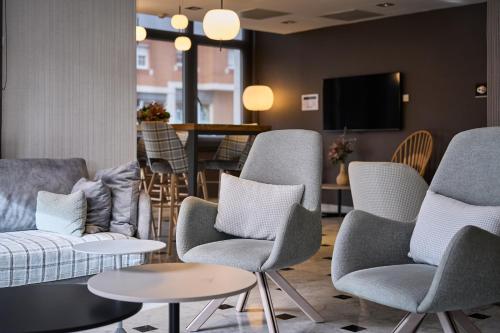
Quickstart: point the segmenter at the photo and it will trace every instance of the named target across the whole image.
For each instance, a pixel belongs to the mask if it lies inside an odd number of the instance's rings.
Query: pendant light
[[[181,0],[179,4],[179,12],[171,18],[171,23],[172,27],[181,31],[188,27],[189,21],[186,16],[181,14],[182,0]],[[185,36],[177,36],[174,42],[174,45],[177,50],[182,52],[187,51],[191,48],[191,41],[189,37]]]
[[[272,106],[274,101],[274,95],[272,90],[269,86],[263,85],[252,85],[245,88],[242,98],[243,99],[243,103],[246,109],[252,111],[265,111],[270,110]]]
[[[221,8],[217,9],[209,10],[205,15],[203,21],[203,28],[205,35],[209,38],[213,40],[222,41],[231,40],[235,38],[239,33],[240,29],[240,21],[238,16],[233,10],[223,9],[223,0],[221,0]]]
[[[188,37],[184,36],[180,36],[175,39],[174,44],[175,48],[179,51],[186,51],[190,49],[191,47],[191,41]]]
[[[141,26],[137,25],[136,28],[136,42],[140,42],[145,40],[147,36],[147,32],[145,28]]]

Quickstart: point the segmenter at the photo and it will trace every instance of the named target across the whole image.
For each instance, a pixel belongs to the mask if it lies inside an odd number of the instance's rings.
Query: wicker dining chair
[[[427,166],[432,154],[433,146],[433,139],[431,133],[425,130],[420,130],[413,133],[400,143],[392,157],[391,162],[405,164],[417,170],[421,176],[424,176]]]
[[[148,122],[146,121],[141,123],[143,137],[145,145],[148,163],[153,174],[148,188],[148,192],[157,203],[158,209],[157,235],[161,237],[161,224],[163,216],[163,208],[169,208],[168,256],[172,253],[172,247],[174,231],[174,226],[177,221],[178,209],[183,198],[187,196],[186,191],[181,192],[181,188],[187,189],[187,183],[188,163],[186,151],[180,139],[177,135],[173,127],[163,122]],[[201,186],[204,199],[208,199],[205,174],[203,170],[199,170],[197,176],[199,186]],[[153,193],[158,193],[157,197],[152,196]]]

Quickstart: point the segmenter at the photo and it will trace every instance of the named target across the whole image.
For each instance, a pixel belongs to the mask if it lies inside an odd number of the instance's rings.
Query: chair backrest
[[[430,190],[437,193],[472,205],[489,206],[500,206],[500,127],[489,127],[470,130],[457,134],[451,141],[442,159],[430,186]]]
[[[243,135],[226,135],[223,139],[219,145],[214,158],[215,160],[236,161],[240,159],[242,153],[247,145],[249,140],[249,136]]]
[[[320,207],[320,193],[322,174],[322,138],[320,134],[316,132],[307,130],[277,130],[259,134],[254,141],[247,160],[240,175],[241,178],[247,179],[270,184],[286,185],[301,184],[305,184],[305,191],[302,200],[302,205],[307,209],[313,211],[319,211]]]
[[[393,220],[406,222],[413,221],[417,216],[428,188],[427,184],[417,171],[409,166],[397,163],[383,162],[351,162],[349,166],[349,176],[354,208],[358,210],[362,210],[375,215]]]
[[[145,121],[141,123],[142,133],[145,145],[147,156],[149,160],[160,159],[168,162],[173,172],[178,174],[188,172],[188,162],[186,153],[181,141],[172,126],[164,122],[153,122]]]
[[[425,130],[421,130],[411,134],[398,146],[392,157],[391,162],[406,164],[417,170],[422,177],[425,174],[426,168],[432,154],[433,144],[433,139],[431,133]]]

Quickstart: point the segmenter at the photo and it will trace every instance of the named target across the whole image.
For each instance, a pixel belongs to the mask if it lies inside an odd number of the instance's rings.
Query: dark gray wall
[[[489,0],[487,4],[487,37],[488,59],[488,103],[487,120],[488,126],[500,126],[500,0]]]
[[[359,133],[354,134],[358,139],[354,160],[382,161],[389,160],[398,143],[414,130],[425,129],[432,131],[435,141],[435,152],[426,178],[430,179],[447,145],[454,134],[463,130],[486,125],[486,100],[474,98],[475,83],[486,82],[486,5],[476,5],[423,13],[330,28],[289,35],[279,35],[267,33],[256,33],[256,70],[258,82],[272,87],[275,94],[275,104],[271,111],[259,113],[260,123],[272,125],[274,129],[289,128],[302,128],[322,131],[322,112],[300,112],[300,94],[319,93],[321,102],[322,82],[324,78],[397,71],[403,72],[403,91],[410,94],[410,102],[404,105],[404,130],[395,132]],[[325,160],[324,181],[333,181],[338,171]],[[323,132],[325,150],[338,133]]]

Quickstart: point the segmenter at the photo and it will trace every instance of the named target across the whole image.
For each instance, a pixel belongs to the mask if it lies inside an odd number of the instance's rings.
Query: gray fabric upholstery
[[[336,282],[344,276],[355,271],[374,267],[413,263],[408,255],[410,240],[415,224],[411,223],[390,220],[361,211],[353,210],[345,218],[335,241],[332,264],[332,278],[336,286]]]
[[[109,188],[104,185],[102,181],[90,181],[85,178],[82,178],[73,186],[72,193],[76,192],[80,190],[84,192],[87,203],[87,213],[85,227],[85,233],[92,233],[109,231],[112,205],[111,192]]]
[[[322,139],[319,133],[305,130],[281,130],[259,134],[256,138],[241,174],[242,178],[264,183],[282,185],[292,185],[303,184],[305,188],[301,204],[295,205],[287,222],[280,226],[268,257],[258,271],[270,271],[300,263],[312,256],[319,248],[321,240],[320,191],[322,172]],[[195,198],[188,198],[182,204],[178,220],[177,231],[177,251],[181,259],[204,263],[206,256],[197,258],[190,254],[191,249],[201,245],[228,239],[230,236],[219,232],[214,228],[217,212],[217,205]],[[260,261],[260,257],[250,259],[238,260],[238,267],[244,268],[251,271],[257,268],[255,263]],[[256,248],[247,252],[263,254]],[[232,253],[224,254],[230,257]]]
[[[430,190],[436,193],[473,205],[496,206],[500,206],[500,127],[489,127],[470,130],[457,134],[450,143],[442,159],[430,186]]]
[[[415,313],[420,303],[424,298],[428,291],[437,267],[423,264],[405,264],[401,265],[383,266],[360,270],[351,273],[338,280],[335,284],[336,288],[343,291],[380,304]]]
[[[495,303],[500,301],[500,237],[474,226],[468,226],[463,228],[457,233],[448,247],[437,269],[433,282],[427,295],[418,308],[419,312],[438,312],[472,308]]]
[[[364,269],[388,265],[402,265],[406,259],[401,256],[408,250],[410,232],[403,227],[413,228],[413,224],[397,223],[354,211],[346,219],[340,230],[335,247],[332,270],[332,277],[335,285],[339,290],[355,292],[357,296],[405,310],[422,313],[442,312],[467,309],[490,304],[500,301],[500,237],[474,226],[465,226],[457,232],[449,244],[437,267],[428,265],[428,270],[435,269],[432,281],[424,298],[420,300],[421,294],[415,292],[415,285],[423,286],[428,283],[428,275],[415,273],[412,279],[413,287],[404,285],[404,275],[390,281],[395,272],[387,272],[387,277],[378,276],[377,281],[388,281],[398,290],[400,295],[413,295],[413,302],[404,296],[397,297],[393,292],[376,285],[369,289],[362,284],[371,284],[375,275],[355,274]],[[471,130],[458,134],[451,142],[430,186],[431,191],[472,205],[485,206],[500,206],[500,127]],[[386,297],[394,297],[388,305]],[[389,244],[392,250],[385,251]],[[383,258],[384,252],[388,258]],[[413,308],[416,302],[417,308]]]
[[[349,176],[354,209],[365,211],[378,216],[398,221],[413,221],[417,216],[428,187],[425,181],[416,170],[409,166],[403,164],[386,162],[351,162],[349,165]]]
[[[27,230],[31,230],[35,229],[35,217],[37,193],[40,191],[45,191],[62,194],[69,194],[74,184],[82,177],[88,177],[88,173],[85,161],[76,157],[75,159],[18,159],[14,160],[4,159],[0,159],[0,232]]]
[[[265,240],[241,239],[229,239],[210,243],[197,246],[188,251],[182,258],[184,262],[200,262],[210,264],[219,264],[243,269],[254,272],[261,271],[263,265],[268,258],[272,250],[273,242]]]
[[[139,165],[137,161],[133,161],[117,167],[98,171],[95,179],[100,180],[111,190],[112,200],[111,220],[110,225],[110,231],[120,233],[129,236],[134,236],[137,229],[137,211],[139,195],[140,175]]]
[[[149,195],[145,191],[141,191],[139,196],[138,209],[138,217],[136,237],[140,239],[150,239],[150,235],[152,223],[152,217],[153,219],[151,201]]]

